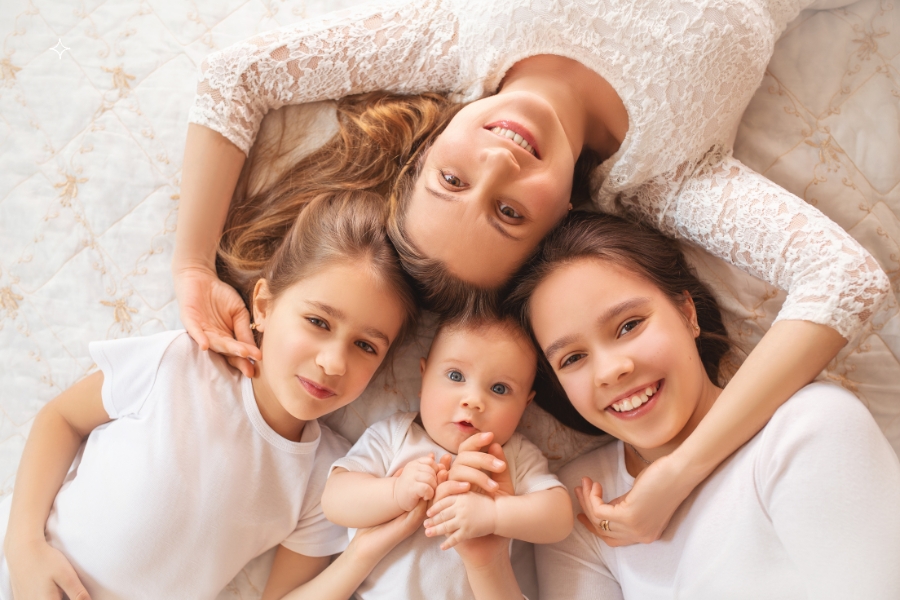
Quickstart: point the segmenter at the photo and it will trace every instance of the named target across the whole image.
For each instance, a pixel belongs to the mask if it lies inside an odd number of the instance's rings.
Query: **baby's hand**
[[[498,491],[499,485],[489,474],[495,474],[503,472],[506,468],[506,462],[488,452],[480,451],[485,447],[491,448],[496,446],[495,452],[500,449],[499,445],[490,443],[493,439],[493,432],[483,432],[471,436],[460,444],[457,457],[450,468],[448,477],[452,481],[467,482],[489,494],[493,494]]]
[[[440,468],[434,460],[434,455],[429,453],[429,456],[420,458],[403,466],[401,474],[394,481],[393,496],[396,503],[405,513],[414,509],[420,500],[430,500],[434,497],[437,484],[437,474]]]
[[[431,537],[439,535],[448,536],[441,546],[442,551],[453,547],[463,541],[491,534],[495,531],[497,519],[495,502],[493,498],[485,495],[472,492],[447,496],[437,502],[428,510],[429,519],[425,520],[426,536]]]

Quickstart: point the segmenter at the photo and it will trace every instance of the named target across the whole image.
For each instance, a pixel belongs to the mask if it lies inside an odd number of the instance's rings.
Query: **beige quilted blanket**
[[[3,0],[0,4],[0,400],[0,496],[10,493],[24,441],[35,413],[44,403],[94,368],[86,350],[89,340],[146,334],[180,326],[169,273],[178,203],[179,181],[187,117],[199,63],[207,53],[253,34],[353,4],[359,0]],[[735,143],[736,157],[824,211],[869,249],[891,277],[896,294],[900,291],[900,8],[891,0],[862,0],[843,9],[803,12],[780,39],[763,83],[745,115]],[[870,406],[894,445],[900,451],[900,320],[896,301],[891,301],[864,338],[844,351],[825,375],[853,390]],[[783,294],[693,249],[692,258],[726,306],[731,332],[744,350],[750,349],[779,309]],[[366,396],[329,420],[352,440],[369,424],[397,410],[417,407],[417,360],[429,336],[402,351],[393,377],[374,382]],[[568,435],[533,409],[521,427],[557,465],[595,442]],[[290,109],[310,127],[303,141],[307,146],[326,139],[333,125],[328,104]],[[219,598],[257,598],[265,577],[265,556],[243,571]],[[278,127],[277,117],[263,125],[270,133]]]

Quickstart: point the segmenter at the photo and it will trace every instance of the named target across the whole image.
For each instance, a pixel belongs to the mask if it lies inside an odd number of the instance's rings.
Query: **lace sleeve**
[[[729,156],[723,158],[712,153],[697,164],[684,164],[676,172],[661,176],[641,186],[621,200],[626,206],[652,218],[656,226],[667,234],[686,239],[753,275],[787,291],[787,298],[776,320],[806,320],[826,325],[852,340],[890,292],[889,280],[874,258],[844,230],[815,208]]]
[[[188,120],[219,132],[247,154],[253,142],[265,112],[285,105],[340,98],[347,95],[382,89],[403,93],[450,90],[456,82],[457,64],[457,19],[444,0],[401,0],[377,6],[363,6],[267,33],[236,44],[208,56],[201,65],[196,97]]]

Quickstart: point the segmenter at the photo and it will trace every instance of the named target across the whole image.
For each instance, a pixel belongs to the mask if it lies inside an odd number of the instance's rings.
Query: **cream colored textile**
[[[40,406],[94,368],[86,348],[89,341],[151,333],[180,327],[169,273],[186,125],[197,84],[197,69],[207,55],[248,37],[356,3],[348,0],[277,0],[113,1],[5,0],[0,5],[0,270],[0,495],[9,494],[30,422]],[[734,157],[823,211],[868,249],[889,275],[896,294],[900,285],[900,6],[878,0],[863,0],[840,10],[802,12],[786,29],[737,129]],[[874,317],[860,339],[834,362],[828,376],[860,395],[891,439],[900,439],[900,420],[894,411],[900,397],[900,324],[894,299],[889,307]],[[721,299],[733,337],[748,351],[779,311],[785,294],[700,251],[690,253]],[[427,331],[398,358],[395,381],[386,376],[373,383],[367,395],[331,418],[329,424],[354,441],[367,426],[395,412],[417,410],[418,359],[430,340]],[[554,467],[592,444],[543,418],[535,408],[527,413],[520,430],[547,453]],[[276,133],[279,113],[302,118],[299,124],[312,125],[303,141],[309,148],[329,136],[328,103],[282,109],[266,120]],[[265,575],[265,558],[238,576],[221,598],[258,598]],[[69,50],[53,51],[58,39]]]

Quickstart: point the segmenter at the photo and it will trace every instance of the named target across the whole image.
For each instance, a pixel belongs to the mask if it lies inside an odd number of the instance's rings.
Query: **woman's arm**
[[[279,547],[262,599],[271,600],[283,597],[287,600],[347,600],[372,570],[395,545],[420,528],[425,515],[426,502],[420,502],[412,511],[402,514],[391,521],[375,527],[359,530],[344,552],[329,565],[329,557],[313,558],[295,553],[284,547]]]
[[[754,275],[788,291],[787,301],[771,329],[766,333],[722,393],[713,408],[678,450],[647,468],[637,480],[634,488],[616,504],[604,505],[596,518],[610,520],[611,531],[602,537],[614,545],[657,540],[677,507],[721,462],[758,432],[779,406],[804,385],[813,380],[872,315],[889,292],[889,280],[871,256],[855,240],[816,209],[730,157],[716,164],[702,168],[670,189],[664,181],[655,186],[643,186],[657,195],[677,194],[672,200],[636,193],[625,201],[655,216],[657,225],[665,232],[686,238]],[[657,214],[644,206],[666,206]]]
[[[250,377],[254,367],[247,358],[260,359],[249,328],[249,315],[235,290],[219,281],[215,271],[215,253],[241,169],[266,112],[282,106],[342,97],[351,94],[384,89],[405,93],[452,89],[456,81],[456,18],[442,0],[402,1],[378,8],[364,6],[257,36],[210,55],[202,64],[186,142],[173,269],[173,276],[183,324],[200,346],[231,356],[229,362]]]
[[[44,406],[36,416],[26,443],[17,474],[13,493],[9,525],[4,543],[14,596],[24,598],[59,593],[57,586],[71,598],[81,600],[87,598],[87,594],[66,558],[46,542],[44,531],[55,498],[82,442],[93,429],[110,420],[102,404],[101,393],[103,374],[98,371],[77,383]]]

